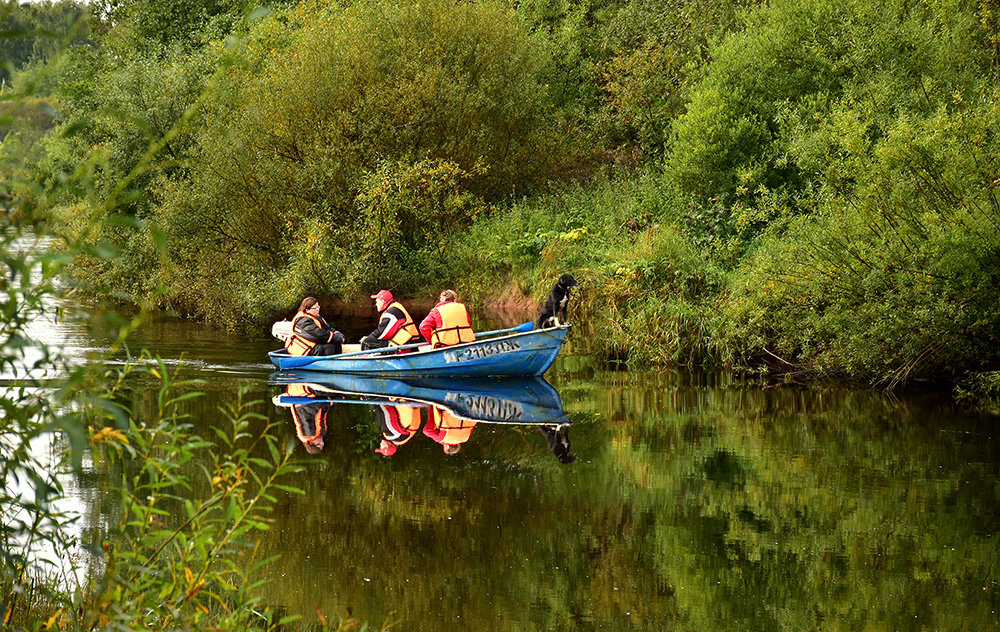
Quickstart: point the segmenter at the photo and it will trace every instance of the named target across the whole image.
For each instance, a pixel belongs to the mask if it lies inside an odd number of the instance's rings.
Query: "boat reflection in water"
[[[314,371],[297,370],[274,372],[269,383],[285,387],[285,391],[272,399],[275,404],[290,409],[297,436],[309,452],[314,454],[322,450],[330,407],[336,404],[360,404],[372,406],[382,437],[376,452],[388,457],[419,434],[440,444],[445,454],[456,454],[471,437],[474,428],[479,423],[535,426],[546,438],[549,448],[561,463],[572,463],[577,457],[570,450],[566,429],[570,424],[557,391],[541,377],[496,379],[482,378],[447,378],[401,379],[378,378]]]

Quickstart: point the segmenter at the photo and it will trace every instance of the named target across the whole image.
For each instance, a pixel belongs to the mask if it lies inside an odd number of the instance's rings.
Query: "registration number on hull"
[[[491,357],[500,354],[512,352],[520,350],[521,346],[519,342],[514,340],[504,340],[475,346],[445,353],[445,358],[448,363],[465,362],[470,360],[483,359]]]

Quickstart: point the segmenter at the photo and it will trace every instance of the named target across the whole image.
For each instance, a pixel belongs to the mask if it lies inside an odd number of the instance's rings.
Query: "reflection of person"
[[[327,418],[332,402],[320,402],[305,404],[294,404],[290,407],[297,438],[300,440],[309,454],[316,454],[323,450],[327,427]],[[291,396],[300,397],[316,397],[315,393],[307,386],[300,384],[290,384],[287,389],[286,393]]]
[[[452,290],[446,289],[439,295],[439,302],[420,323],[419,331],[434,348],[475,341],[475,337],[468,312],[464,304],[457,302],[457,294]]]
[[[398,448],[408,442],[420,428],[422,420],[419,407],[400,404],[399,405],[381,404],[373,407],[376,414],[376,420],[382,435],[380,446],[374,451],[387,457],[392,456]]]
[[[566,464],[574,462],[577,458],[577,455],[570,452],[570,447],[568,435],[566,431],[562,430],[562,426],[553,424],[545,424],[538,427],[539,431],[545,436],[549,448],[560,463]]]
[[[399,302],[394,300],[392,293],[387,290],[381,290],[370,297],[375,299],[376,308],[380,315],[379,323],[373,332],[361,339],[361,350],[383,348],[389,346],[399,346],[418,342],[420,334],[409,313]]]
[[[454,415],[444,408],[433,406],[428,410],[428,420],[422,433],[443,446],[444,453],[452,455],[456,454],[464,443],[468,441],[476,422],[471,420],[461,418]]]
[[[341,353],[344,336],[329,325],[320,314],[320,308],[318,300],[311,296],[303,299],[300,305],[299,310],[292,320],[292,332],[286,342],[286,349],[290,355],[333,355]]]

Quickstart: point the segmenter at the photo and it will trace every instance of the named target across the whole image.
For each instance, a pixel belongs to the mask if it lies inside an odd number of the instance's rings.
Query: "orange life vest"
[[[294,383],[287,386],[286,393],[287,395],[297,397],[317,397],[313,390],[303,383]]]
[[[417,340],[420,336],[419,331],[408,311],[398,302],[395,301],[386,307],[386,310],[393,307],[399,309],[403,314],[405,318],[404,323],[396,332],[389,341],[390,345],[401,346]]]
[[[310,354],[311,350],[319,343],[309,340],[295,332],[295,324],[300,317],[310,318],[319,328],[325,328],[326,324],[319,318],[313,316],[305,312],[299,311],[292,320],[292,332],[287,341],[285,347],[289,354],[302,356]]]
[[[433,331],[430,342],[434,348],[475,341],[475,335],[469,324],[469,316],[466,307],[461,303],[450,301],[436,307],[442,321],[441,327]]]
[[[444,436],[438,442],[442,444],[461,444],[468,441],[477,422],[470,420],[461,418],[454,415],[442,408],[432,406],[429,410],[428,419],[428,423],[439,430],[444,432]]]
[[[421,424],[421,419],[420,408],[401,405],[391,407],[394,408],[399,420],[399,428],[407,433],[405,437],[394,439],[385,438],[398,446],[401,446],[408,442],[420,428]]]

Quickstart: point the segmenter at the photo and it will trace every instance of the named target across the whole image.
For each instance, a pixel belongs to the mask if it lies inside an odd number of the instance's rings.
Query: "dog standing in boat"
[[[546,299],[535,323],[535,328],[540,329],[552,326],[558,326],[566,321],[566,314],[571,288],[581,285],[571,274],[563,274],[556,282]]]
[[[564,429],[566,425],[545,424],[537,427],[538,429],[545,437],[549,448],[560,463],[567,464],[574,462],[578,456],[570,451],[570,445],[568,435]]]

